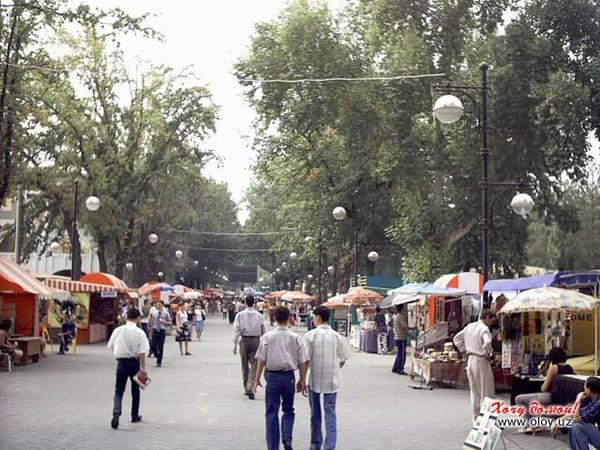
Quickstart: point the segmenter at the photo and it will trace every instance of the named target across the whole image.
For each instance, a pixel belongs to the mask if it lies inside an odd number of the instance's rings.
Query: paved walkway
[[[260,391],[256,401],[250,401],[243,395],[238,357],[233,357],[230,326],[218,318],[209,318],[202,343],[192,342],[192,356],[180,357],[173,337],[169,336],[162,368],[150,367],[151,385],[142,395],[141,411],[144,421],[140,424],[128,423],[130,397],[126,391],[121,427],[116,432],[110,428],[115,363],[103,345],[80,346],[77,354],[51,355],[37,364],[16,368],[12,373],[0,372],[0,450],[48,449],[111,449],[170,450],[183,449],[264,450],[264,395]],[[470,419],[468,391],[442,388],[431,391],[409,390],[410,379],[390,373],[393,357],[355,353],[344,370],[344,388],[338,399],[338,450],[459,449],[468,432]],[[546,437],[517,436],[507,431],[507,449],[565,450],[566,443]],[[295,450],[309,449],[309,408],[305,397],[296,396]]]

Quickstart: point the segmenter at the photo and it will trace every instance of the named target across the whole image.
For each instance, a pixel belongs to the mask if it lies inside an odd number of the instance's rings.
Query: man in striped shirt
[[[330,311],[325,307],[319,306],[313,312],[316,328],[308,332],[305,337],[310,360],[309,391],[309,402],[311,410],[311,450],[321,450],[323,444],[321,407],[320,402],[322,393],[324,406],[326,435],[324,449],[329,450],[335,449],[337,436],[336,415],[336,407],[337,393],[341,386],[341,369],[350,355],[345,339],[336,332],[327,324],[330,316]]]

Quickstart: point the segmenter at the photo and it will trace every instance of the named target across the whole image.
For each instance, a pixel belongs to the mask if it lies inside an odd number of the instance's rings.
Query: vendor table
[[[468,386],[468,381],[466,375],[465,367],[464,363],[437,362],[439,361],[430,362],[419,358],[413,358],[413,372],[411,373],[411,377],[422,375],[426,383],[436,382],[444,384],[449,384],[453,386],[462,388]]]
[[[515,405],[515,398],[519,395],[524,394],[537,393],[541,392],[541,388],[544,381],[544,377],[530,376],[518,374],[515,374],[512,379],[511,394],[511,400],[510,398],[511,405]]]
[[[368,330],[360,329],[360,336],[359,349],[366,352],[371,353],[378,353],[377,336],[374,330]],[[395,347],[395,343],[393,337],[393,333],[387,333],[388,351]]]
[[[22,360],[22,364],[24,365],[28,364],[30,357],[32,362],[38,363],[41,353],[41,338],[37,337],[19,337],[10,339],[17,344],[18,348],[22,351],[24,355]]]
[[[557,375],[552,382],[552,389],[551,396],[552,404],[563,405],[574,403],[578,394],[583,391],[585,382],[589,376],[575,375]]]

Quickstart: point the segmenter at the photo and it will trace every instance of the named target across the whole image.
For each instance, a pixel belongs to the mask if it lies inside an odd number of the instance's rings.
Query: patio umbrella
[[[577,291],[557,288],[553,287],[546,287],[522,291],[515,298],[504,305],[499,312],[504,313],[541,312],[567,310],[591,310],[598,305],[598,300],[588,295],[582,294]]]
[[[311,302],[315,298],[301,291],[288,291],[281,296],[281,300],[297,303],[306,302]]]
[[[380,309],[390,308],[397,305],[411,303],[415,302],[419,300],[419,296],[417,295],[401,293],[398,292],[387,296],[383,300],[379,305]]]
[[[205,297],[204,296],[202,293],[195,291],[191,291],[189,292],[185,292],[182,297],[185,300],[197,300]]]
[[[500,313],[519,313],[537,311],[542,312],[568,310],[573,311],[590,310],[594,310],[595,332],[595,368],[597,374],[598,364],[598,309],[599,301],[598,299],[578,292],[574,290],[563,289],[552,287],[544,287],[523,291],[501,308]]]
[[[340,294],[333,297],[332,297],[326,302],[321,305],[329,309],[331,309],[346,308],[350,306],[350,304],[344,302],[344,294]]]
[[[366,303],[378,303],[383,300],[383,296],[380,294],[370,290],[360,287],[356,287],[350,289],[347,294],[344,295],[344,302],[354,305],[362,305]]]
[[[269,293],[264,297],[270,300],[278,300],[288,291],[284,290],[280,290],[282,291],[274,291]]]
[[[138,289],[139,295],[144,296],[156,291],[162,291],[160,292],[168,291],[172,291],[174,290],[173,286],[163,282],[157,283],[146,283]]]

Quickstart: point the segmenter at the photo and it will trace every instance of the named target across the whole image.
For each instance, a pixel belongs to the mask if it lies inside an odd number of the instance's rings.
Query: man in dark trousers
[[[286,450],[292,450],[292,439],[295,416],[294,409],[294,402],[295,390],[306,395],[306,379],[309,363],[308,351],[301,337],[289,330],[288,325],[290,316],[290,312],[287,307],[281,306],[275,308],[274,317],[277,322],[278,327],[264,335],[260,340],[260,344],[256,357],[258,361],[256,379],[253,391],[262,385],[260,380],[264,369],[266,369],[266,381],[265,398],[266,438],[268,450],[280,450],[280,441]],[[279,412],[280,404],[283,412],[280,429],[279,418]],[[295,372],[299,368],[299,379],[295,387]]]
[[[403,312],[403,305],[398,305],[396,308],[396,314],[394,318],[393,325],[394,337],[397,349],[397,355],[392,370],[392,372],[403,375],[407,375],[404,371],[406,356],[406,340],[408,329],[408,324]]]
[[[256,354],[259,344],[260,337],[265,333],[266,329],[264,316],[254,309],[255,298],[250,295],[246,297],[246,303],[247,307],[236,315],[233,326],[234,340],[234,346],[233,353],[236,355],[239,343],[240,356],[242,368],[243,384],[245,393],[252,401],[255,397],[253,389],[256,373]]]
[[[158,301],[155,306],[150,310],[149,317],[149,324],[151,336],[152,349],[157,361],[156,367],[161,367],[163,357],[166,334],[166,328],[171,322],[171,318],[169,313],[165,307],[163,301]]]
[[[119,419],[122,409],[122,399],[128,378],[131,383],[132,402],[131,419],[132,423],[140,422],[142,418],[139,414],[140,394],[140,388],[133,378],[137,375],[141,378],[147,378],[146,354],[149,350],[148,340],[142,329],[138,327],[140,312],[136,309],[131,309],[127,311],[125,324],[115,329],[112,334],[108,343],[107,348],[111,350],[117,361],[116,378],[112,421],[110,426],[116,430],[119,425]]]

